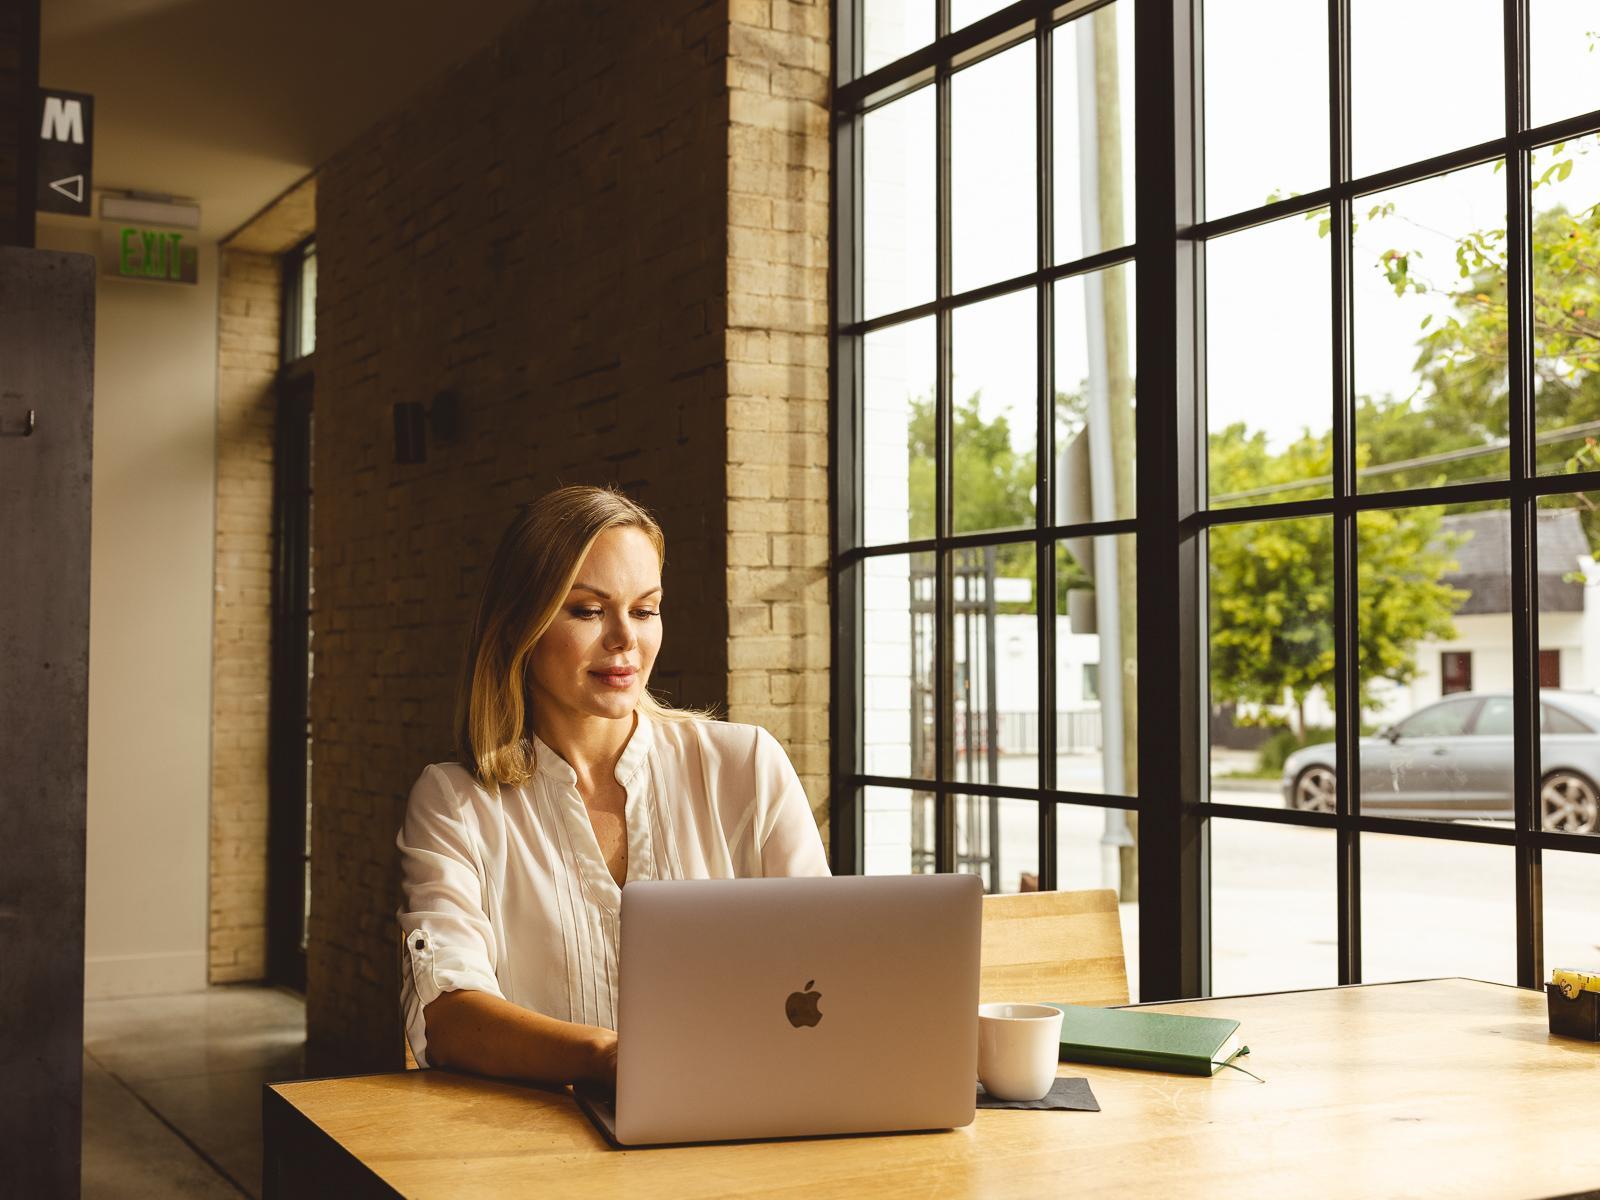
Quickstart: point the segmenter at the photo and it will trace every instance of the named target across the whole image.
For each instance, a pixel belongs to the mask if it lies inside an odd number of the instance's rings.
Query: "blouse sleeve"
[[[504,997],[495,974],[497,949],[490,921],[484,912],[482,875],[474,832],[468,829],[458,796],[447,775],[436,765],[428,765],[412,788],[397,841],[401,864],[403,901],[397,915],[403,937],[401,997],[407,1037],[418,1066],[427,1066],[424,1010],[440,993],[460,989],[478,990]]]
[[[758,813],[757,818],[757,841],[763,876],[823,876],[831,874],[822,841],[807,797],[797,773],[782,746],[767,730],[758,726],[756,752]]]

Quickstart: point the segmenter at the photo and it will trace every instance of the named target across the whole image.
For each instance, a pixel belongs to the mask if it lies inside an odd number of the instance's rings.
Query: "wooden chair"
[[[980,1003],[1049,1001],[1098,1006],[1124,1005],[1130,999],[1116,892],[1108,888],[986,896],[983,901]]]

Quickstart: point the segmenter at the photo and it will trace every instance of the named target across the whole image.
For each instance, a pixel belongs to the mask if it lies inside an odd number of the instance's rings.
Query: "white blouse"
[[[536,772],[525,784],[490,793],[459,762],[428,764],[412,789],[397,840],[402,865],[403,902],[397,916],[404,941],[401,995],[408,1041],[418,1065],[427,1065],[424,1008],[441,993],[457,989],[478,989],[558,1019],[615,1029],[620,890],[604,861],[571,766],[534,735]],[[636,725],[614,771],[626,794],[627,880],[829,874],[821,838],[796,772],[776,738],[758,726],[707,720],[653,721],[636,709]]]

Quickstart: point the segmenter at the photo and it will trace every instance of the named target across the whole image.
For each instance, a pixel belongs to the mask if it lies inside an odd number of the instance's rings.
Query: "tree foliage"
[[[1002,412],[986,422],[981,413],[981,391],[954,405],[952,416],[952,488],[963,528],[975,530],[1008,529],[1033,526],[1037,454],[1032,448],[1020,452],[1012,448],[1009,421]],[[935,412],[932,398],[912,399],[908,435],[911,470],[910,495],[912,539],[933,537],[935,526]],[[1000,577],[1025,578],[1037,587],[1031,543],[998,547],[995,568]],[[1059,544],[1056,548],[1057,614],[1066,613],[1066,591],[1091,585],[1086,573]],[[1000,603],[999,612],[1035,611],[1036,594],[1026,604]]]
[[[1451,263],[1430,262],[1401,235],[1357,270],[1378,270],[1396,293],[1443,295],[1442,315],[1429,315],[1418,330],[1415,391],[1405,396],[1359,396],[1355,406],[1354,447],[1357,471],[1386,489],[1427,487],[1506,474],[1505,453],[1472,454],[1510,439],[1509,322],[1505,228],[1471,230],[1456,238]],[[1331,523],[1322,517],[1214,528],[1210,537],[1212,699],[1271,704],[1287,699],[1301,707],[1312,690],[1332,687]],[[1548,191],[1570,178],[1577,157],[1596,149],[1593,141],[1556,145],[1534,157],[1534,216],[1531,231],[1533,373],[1536,462],[1541,472],[1600,470],[1600,203],[1577,209],[1550,201]],[[1414,676],[1416,643],[1454,638],[1451,615],[1468,594],[1443,582],[1455,565],[1438,508],[1364,512],[1358,520],[1359,653],[1364,707],[1372,681],[1406,683]],[[1237,424],[1210,436],[1211,494],[1270,489],[1274,501],[1326,496],[1331,472],[1331,437],[1308,434],[1274,454],[1263,436]],[[1402,228],[1407,216],[1391,201],[1374,204],[1357,217],[1369,232]],[[1581,511],[1591,546],[1600,547],[1600,498],[1578,493],[1572,501]],[[1333,233],[1324,211],[1307,214],[1324,237]]]
[[[1033,498],[1036,476],[1035,452],[1013,450],[1008,418],[1002,413],[985,422],[980,411],[981,392],[976,392],[955,406],[952,415],[952,488],[962,526],[975,530],[1004,529],[1033,525]],[[908,435],[911,464],[911,537],[922,538],[934,536],[935,487],[932,466],[935,461],[936,437],[934,402],[930,397],[912,400]],[[1017,568],[1016,554],[1002,556],[1013,567],[1001,574],[1027,574]]]
[[[1323,516],[1216,526],[1209,533],[1209,655],[1213,701],[1273,705],[1290,702],[1300,714],[1297,730],[1304,733],[1304,703],[1317,688],[1331,695],[1334,679],[1332,520]],[[1361,705],[1370,706],[1372,685],[1380,679],[1403,685],[1415,675],[1415,647],[1421,640],[1454,638],[1452,615],[1467,594],[1441,581],[1456,566],[1436,508],[1365,513],[1359,519],[1359,652],[1361,664]],[[1241,422],[1211,436],[1211,474],[1213,492],[1240,492],[1248,487],[1285,486],[1284,498],[1326,491],[1310,481],[1326,479],[1332,467],[1330,438],[1305,436],[1273,455],[1262,432],[1250,433]]]

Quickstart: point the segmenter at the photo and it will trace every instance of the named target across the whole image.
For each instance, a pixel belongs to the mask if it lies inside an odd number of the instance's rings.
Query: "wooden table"
[[[1206,1079],[1062,1063],[1061,1074],[1087,1076],[1103,1109],[1100,1113],[980,1110],[973,1125],[957,1131],[621,1151],[609,1149],[566,1092],[516,1086],[431,1070],[276,1084],[265,1089],[266,1198],[311,1196],[783,1196],[813,1200],[833,1196],[1200,1197],[1562,1196],[1600,1188],[1600,1044],[1549,1037],[1543,993],[1468,980],[1445,979],[1150,1005],[1151,1010],[1238,1018],[1252,1053],[1243,1061],[1267,1083],[1227,1070]]]

